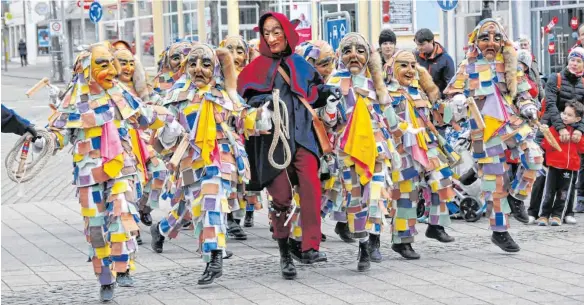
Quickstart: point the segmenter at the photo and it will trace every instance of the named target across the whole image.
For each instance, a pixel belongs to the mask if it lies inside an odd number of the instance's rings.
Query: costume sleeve
[[[11,133],[19,135],[23,135],[31,124],[29,121],[21,117],[12,110],[8,108],[3,105],[1,105],[2,120],[1,125],[2,128],[1,133]]]
[[[170,150],[176,145],[181,134],[185,132],[184,127],[174,118],[177,118],[179,110],[175,105],[171,105],[167,108],[170,113],[166,116],[167,118],[162,128],[158,134],[157,137],[160,143],[165,150]]]
[[[553,74],[548,80],[546,84],[545,90],[546,100],[546,108],[545,112],[548,120],[558,132],[562,129],[565,129],[565,125],[563,123],[561,119],[559,110],[557,106],[557,98],[558,94],[557,89],[557,74]]]
[[[459,64],[457,71],[454,75],[450,80],[446,88],[443,93],[448,96],[451,96],[457,94],[465,94],[466,97],[469,97],[467,92],[469,75],[467,74],[466,69],[467,62],[464,60]]]

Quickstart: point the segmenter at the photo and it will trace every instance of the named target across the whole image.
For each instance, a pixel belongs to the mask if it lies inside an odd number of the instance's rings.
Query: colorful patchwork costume
[[[517,57],[511,41],[507,38],[501,25],[493,19],[485,19],[479,23],[469,37],[468,49],[465,60],[459,65],[456,75],[445,90],[446,95],[462,94],[473,98],[480,113],[472,110],[471,127],[472,148],[473,156],[478,164],[478,172],[481,182],[483,198],[488,205],[488,213],[493,234],[492,241],[504,250],[512,253],[520,250],[507,231],[509,227],[508,216],[510,210],[507,198],[509,191],[517,200],[524,200],[530,192],[538,170],[542,168],[543,159],[541,150],[534,141],[534,133],[525,118],[537,119],[537,109],[529,94],[529,86],[522,72],[518,72]],[[505,149],[511,150],[512,158],[522,160],[513,182],[507,175],[509,168],[505,158]]]

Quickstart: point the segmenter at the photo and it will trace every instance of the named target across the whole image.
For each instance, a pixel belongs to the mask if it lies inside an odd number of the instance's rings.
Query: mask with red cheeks
[[[341,59],[346,69],[349,70],[352,75],[357,75],[361,73],[365,68],[369,59],[371,49],[365,39],[361,35],[354,33],[350,33],[341,40],[339,47],[341,54]]]
[[[477,41],[477,45],[482,54],[487,61],[494,61],[497,54],[501,51],[504,44],[504,36],[502,30],[497,23],[493,22],[487,22],[483,25],[482,25],[478,32]]]
[[[211,83],[213,79],[213,75],[215,66],[216,58],[214,51],[206,45],[196,45],[190,52],[187,57],[186,66],[186,70],[190,77],[192,82],[199,88],[201,88]]]
[[[393,64],[394,77],[398,82],[402,86],[409,86],[416,77],[417,71],[416,69],[417,63],[415,56],[410,52],[403,51],[396,55],[395,60]]]
[[[282,26],[276,18],[272,17],[267,17],[263,25],[262,32],[263,37],[269,48],[272,54],[277,54],[286,51],[287,43],[286,38]]]

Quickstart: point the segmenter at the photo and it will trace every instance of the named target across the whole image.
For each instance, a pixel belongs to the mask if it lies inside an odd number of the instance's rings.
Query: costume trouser
[[[536,218],[539,216],[539,212],[541,203],[541,199],[543,198],[544,194],[544,188],[546,181],[546,173],[543,171],[539,171],[538,176],[534,182],[531,194],[530,203],[528,210],[528,215]]]
[[[117,272],[124,272],[134,269],[134,262],[137,245],[135,238],[139,229],[135,219],[138,219],[136,203],[141,195],[141,186],[137,176],[115,179],[99,184],[78,188],[78,193],[82,216],[84,217],[86,238],[90,246],[89,256],[92,262],[95,273],[101,285],[109,285],[115,282]]]
[[[542,167],[543,159],[542,152],[533,140],[533,136],[529,135],[519,141],[515,138],[511,137],[504,141],[502,136],[497,134],[492,136],[488,141],[484,142],[481,135],[478,139],[473,138],[473,151],[475,156],[480,155],[485,156],[477,159],[478,167],[478,176],[481,181],[481,189],[483,198],[487,204],[487,213],[490,219],[490,226],[492,231],[499,232],[506,232],[509,227],[508,215],[511,211],[509,205],[507,197],[510,193],[515,198],[519,200],[525,200],[532,189],[533,184],[536,178],[537,172]],[[505,145],[511,150],[513,159],[520,158],[521,163],[514,178],[511,182],[508,173],[510,167],[506,162],[505,153]]]
[[[291,207],[293,196],[292,187],[297,184],[299,202],[301,202],[302,208],[300,215],[300,226],[302,229],[302,251],[307,251],[311,249],[319,250],[321,235],[321,228],[320,205],[321,194],[320,183],[318,175],[318,160],[311,152],[299,146],[291,162],[286,170],[282,170],[279,175],[275,178],[267,188],[273,199],[272,204],[274,210],[271,217],[274,230],[273,237],[277,239],[289,238],[291,230],[291,221],[284,225],[288,217],[288,213]]]
[[[573,200],[575,193],[575,184],[577,177],[577,172],[558,168],[550,167],[548,171],[547,178],[545,184],[539,212],[539,217],[559,217],[561,220],[567,214],[568,202]]]
[[[139,211],[146,214],[150,213],[154,209],[159,208],[159,201],[162,194],[165,183],[168,176],[168,171],[163,161],[157,158],[152,158],[147,164],[148,181],[144,187],[144,193],[142,197],[139,202]]]

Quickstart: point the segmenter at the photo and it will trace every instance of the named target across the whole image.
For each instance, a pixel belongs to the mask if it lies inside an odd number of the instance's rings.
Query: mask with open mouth
[[[199,88],[201,88],[209,84],[213,81],[213,77],[216,64],[216,56],[214,51],[208,45],[200,44],[194,47],[187,56],[186,65],[186,70],[190,77],[192,82]]]
[[[504,45],[504,33],[499,24],[493,21],[491,21],[483,24],[480,28],[477,34],[477,46],[480,51],[483,55],[486,60],[491,61],[495,60],[498,53],[501,52]]]
[[[346,69],[350,71],[351,74],[356,75],[362,73],[365,69],[369,60],[371,49],[369,45],[363,36],[357,33],[349,33],[342,39],[339,45],[340,57],[343,64]]]
[[[114,57],[106,45],[98,45],[91,48],[91,64],[90,68],[91,72],[91,79],[96,82],[104,89],[110,89],[113,87],[115,78],[118,73],[114,65]]]
[[[122,50],[118,50],[113,54],[118,61],[120,65],[121,69],[120,73],[118,76],[119,80],[125,83],[131,82],[134,74],[135,68],[135,60],[132,54],[129,50],[125,49],[120,49]]]
[[[240,71],[244,68],[248,61],[249,49],[247,44],[242,37],[238,36],[229,36],[219,45],[228,49],[232,55],[236,69]]]

